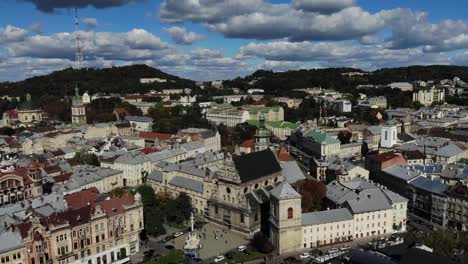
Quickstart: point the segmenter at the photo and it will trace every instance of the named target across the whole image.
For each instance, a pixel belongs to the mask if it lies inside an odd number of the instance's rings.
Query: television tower
[[[80,43],[79,28],[79,20],[77,10],[77,8],[75,8],[75,34],[76,42],[75,61],[75,69],[79,70],[83,68],[83,55]]]

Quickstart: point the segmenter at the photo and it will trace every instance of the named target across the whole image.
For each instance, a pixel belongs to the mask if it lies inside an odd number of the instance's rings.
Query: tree
[[[157,201],[155,192],[153,188],[147,185],[142,185],[138,187],[136,191],[140,194],[142,198],[141,199],[142,204],[146,207],[151,207],[155,205],[157,205]]]
[[[348,130],[343,130],[339,132],[337,138],[338,136],[338,140],[342,143],[340,144],[349,144],[352,136],[352,132],[351,134]]]
[[[300,183],[298,187],[298,191],[302,197],[302,206],[304,211],[314,211],[321,210],[322,201],[326,194],[326,185],[322,182],[314,180],[305,180]]]
[[[274,248],[273,244],[271,242],[263,233],[259,232],[256,232],[250,241],[252,246],[253,247],[258,251],[265,254],[269,254],[269,253],[273,252]]]
[[[114,197],[122,197],[126,192],[126,191],[123,187],[119,187],[117,188],[116,188],[111,191],[111,195]]]
[[[15,131],[13,128],[9,127],[0,127],[0,135],[3,135],[10,136],[14,135]]]
[[[73,158],[71,159],[74,161],[80,164],[87,165],[100,166],[100,163],[98,158],[95,154],[82,152],[77,152]]]

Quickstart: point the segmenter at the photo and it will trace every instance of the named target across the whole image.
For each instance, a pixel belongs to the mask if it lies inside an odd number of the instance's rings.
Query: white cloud
[[[29,30],[30,31],[38,34],[42,34],[43,32],[43,26],[41,22],[34,22],[30,25]]]
[[[293,8],[305,11],[312,12],[317,12],[327,14],[333,13],[343,9],[355,5],[355,0],[292,0],[291,4]]]
[[[99,24],[96,18],[86,17],[88,18],[83,18],[81,21],[89,28],[96,28]]]
[[[272,61],[266,60],[266,61],[262,63],[257,66],[258,69],[262,69],[283,72],[281,71],[296,70],[301,68],[304,66],[304,62],[294,61]]]
[[[199,41],[204,39],[206,38],[202,35],[198,34],[194,32],[190,32],[186,30],[187,29],[180,27],[175,26],[171,27],[166,29],[166,30],[171,36],[171,37],[175,43],[184,45],[188,45],[192,44],[197,41]]]
[[[5,28],[0,27],[0,44],[15,42],[24,40],[27,36],[28,35],[28,31],[24,29],[16,27],[11,25],[7,25]]]

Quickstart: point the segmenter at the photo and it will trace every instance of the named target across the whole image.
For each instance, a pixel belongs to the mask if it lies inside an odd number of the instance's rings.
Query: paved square
[[[233,249],[234,249],[241,245],[246,245],[250,242],[246,238],[226,228],[223,229],[222,227],[211,223],[207,223],[201,230],[198,230],[198,234],[201,236],[201,240],[202,248],[198,252],[199,257],[204,260],[212,258],[219,254],[222,255]],[[187,233],[167,243],[169,245],[173,245],[175,248],[184,250],[183,249],[186,238],[187,240],[188,233]]]

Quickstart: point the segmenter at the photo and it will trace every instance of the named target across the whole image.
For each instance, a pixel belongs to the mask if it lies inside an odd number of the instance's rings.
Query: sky
[[[340,67],[353,67],[365,70],[412,65],[446,64],[451,65],[468,65],[468,5],[468,1],[458,0],[236,0],[0,0],[0,81],[15,81],[74,66],[76,43],[74,8],[78,9],[80,28],[78,32],[83,52],[85,66],[98,68],[136,64],[146,64],[168,73],[195,80],[229,79],[250,74],[259,69],[282,71],[309,68]]]

